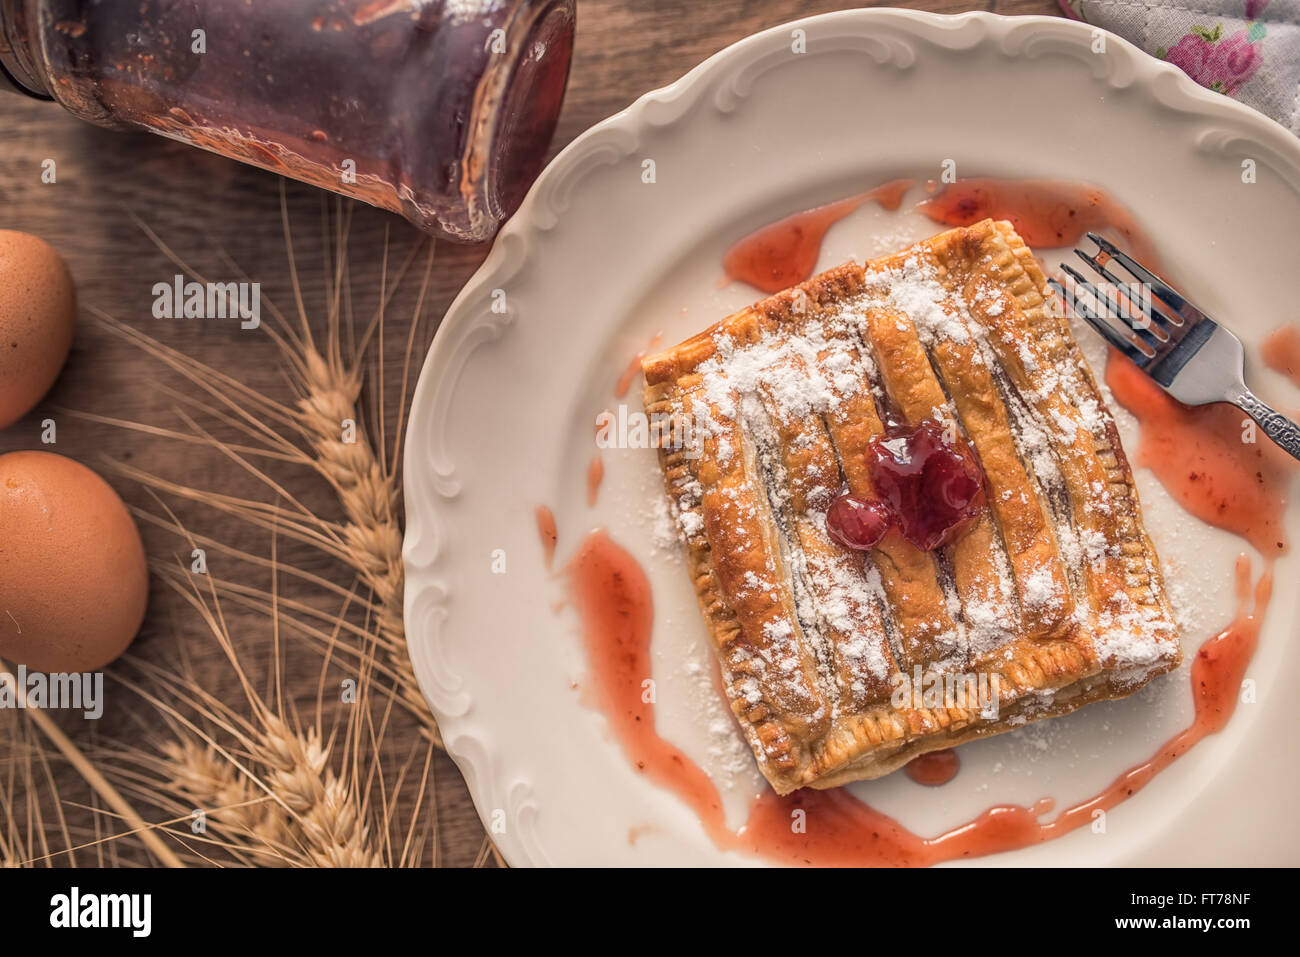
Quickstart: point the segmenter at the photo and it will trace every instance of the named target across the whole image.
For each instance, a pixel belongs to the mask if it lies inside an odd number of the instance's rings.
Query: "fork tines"
[[[1110,286],[1104,292],[1066,264],[1060,267],[1073,282],[1075,288],[1069,291],[1058,281],[1049,279],[1049,284],[1073,309],[1112,345],[1140,366],[1145,367],[1168,356],[1196,329],[1191,339],[1199,346],[1215,328],[1214,322],[1152,271],[1099,235],[1090,232],[1086,236],[1099,247],[1095,254],[1076,248],[1074,252]],[[1107,267],[1113,262],[1122,267],[1134,281],[1127,282]],[[1116,328],[1111,319],[1124,322],[1124,330]]]
[[[1075,289],[1071,291],[1055,278],[1048,278],[1047,283],[1068,307],[1078,316],[1083,319],[1111,345],[1140,367],[1154,356],[1154,347],[1141,348],[1135,337],[1122,333],[1097,309],[1091,304],[1097,300],[1090,284],[1075,270],[1062,264],[1061,268],[1072,278]],[[1088,293],[1090,298],[1080,295],[1081,290]]]
[[[1191,303],[1166,282],[1127,254],[1096,233],[1088,232],[1086,237],[1098,246],[1098,253],[1091,256],[1076,248],[1075,253],[1110,281],[1117,281],[1103,268],[1111,260],[1118,262],[1138,281],[1150,289],[1152,297],[1171,312],[1162,316],[1172,325],[1193,324],[1207,318],[1204,312]]]

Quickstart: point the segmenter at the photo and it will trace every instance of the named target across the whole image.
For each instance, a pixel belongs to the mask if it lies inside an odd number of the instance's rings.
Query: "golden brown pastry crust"
[[[689,569],[735,713],[767,778],[779,793],[881,776],[921,754],[1074,710],[1090,701],[1126,695],[1179,662],[1181,653],[1154,549],[1144,530],[1132,475],[1108,410],[1064,319],[1047,308],[1044,275],[1009,223],[989,221],[949,231],[864,267],[849,263],[753,305],[644,363],[646,412],[693,428],[665,432],[660,452],[666,486],[681,528]],[[893,533],[867,554],[847,550],[826,534],[824,511],[842,488],[868,497],[873,491],[864,451],[888,420],[914,424],[930,417],[952,425],[976,448],[984,467],[989,508],[954,544],[925,553]],[[985,681],[997,708],[899,693],[916,676]],[[669,441],[686,433],[695,443]]]

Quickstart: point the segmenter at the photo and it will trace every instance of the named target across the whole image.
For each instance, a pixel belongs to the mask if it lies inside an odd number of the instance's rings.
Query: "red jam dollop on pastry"
[[[887,532],[891,524],[891,516],[885,505],[877,500],[870,500],[847,494],[842,494],[836,498],[828,510],[826,519],[828,531],[831,537],[846,547],[857,550],[867,550],[875,546]]]
[[[898,529],[908,540],[923,550],[932,550],[951,543],[977,517],[985,502],[983,470],[971,448],[964,441],[950,442],[940,424],[929,419],[916,427],[894,427],[875,439],[868,452],[873,479],[880,498],[865,498],[847,493],[840,494],[828,509],[826,520],[830,537],[849,548],[865,551],[876,546],[892,526]]]
[[[932,550],[951,543],[978,515],[985,503],[983,471],[974,453],[964,441],[950,442],[939,424],[930,419],[915,427],[895,427],[873,440],[869,452],[872,473],[877,492],[892,514],[901,533],[919,549]]]

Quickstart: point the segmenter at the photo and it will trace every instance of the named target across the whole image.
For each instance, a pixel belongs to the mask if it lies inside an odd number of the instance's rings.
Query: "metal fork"
[[[1150,270],[1094,232],[1086,235],[1099,249],[1093,255],[1076,248],[1075,253],[1118,291],[1118,296],[1104,298],[1076,270],[1063,263],[1060,268],[1074,281],[1076,293],[1072,294],[1058,281],[1050,278],[1048,283],[1074,311],[1116,348],[1177,400],[1190,406],[1229,401],[1250,416],[1272,440],[1291,455],[1300,460],[1300,427],[1254,395],[1244,383],[1244,349],[1239,339],[1208,316]],[[1136,281],[1143,294],[1132,295],[1133,283],[1120,278],[1107,268],[1112,262],[1120,264]],[[1126,325],[1123,333],[1105,317],[1108,311]],[[1120,308],[1095,308],[1110,302],[1118,303]],[[1091,304],[1077,294],[1080,289],[1087,291]]]

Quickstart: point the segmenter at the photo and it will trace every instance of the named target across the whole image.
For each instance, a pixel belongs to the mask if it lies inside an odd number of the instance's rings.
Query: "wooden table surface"
[[[0,226],[41,235],[63,253],[77,281],[83,314],[70,361],[52,393],[33,414],[0,434],[0,452],[40,447],[40,421],[53,415],[59,425],[56,450],[93,465],[107,456],[196,487],[257,496],[259,489],[235,463],[161,439],[80,420],[51,410],[65,408],[180,429],[176,402],[159,384],[178,385],[135,347],[88,321],[89,309],[101,310],[274,397],[291,399],[275,346],[263,335],[241,332],[227,324],[152,319],[152,284],[170,279],[176,271],[135,221],[143,221],[185,261],[208,268],[225,252],[263,286],[263,294],[285,307],[292,305],[280,211],[280,180],[266,173],[148,135],[105,131],[81,122],[54,106],[0,93]],[[671,82],[710,55],[748,34],[795,18],[844,7],[841,0],[579,0],[577,41],[568,93],[551,153],[647,91]],[[350,273],[353,299],[368,311],[379,296],[380,262],[386,235],[394,257],[405,256],[422,238],[401,219],[358,205],[353,211]],[[483,833],[467,792],[451,761],[439,752],[434,769],[440,863],[469,864],[480,851]],[[322,256],[322,195],[312,188],[290,183],[286,193],[309,313],[320,316],[325,306]],[[439,242],[429,290],[426,327],[416,344],[421,356],[443,312],[483,259],[487,249]],[[409,279],[395,296],[384,331],[385,405],[391,418],[400,400],[402,358],[417,289]],[[165,665],[176,652],[167,632],[187,628],[173,598],[155,584],[149,618],[134,651]],[[193,531],[218,535],[228,544],[264,555],[270,546],[264,533],[186,505],[180,516]],[[979,7],[957,0],[929,0],[905,5],[946,14],[980,8],[1004,14],[1056,14],[1053,0],[998,0]],[[254,612],[228,607],[232,634],[245,637],[248,655],[267,655],[266,620]],[[214,647],[194,660],[201,683],[218,695],[237,694],[229,668]],[[321,515],[337,516],[337,501],[321,480],[305,475],[289,481],[288,490]],[[288,695],[307,702],[316,696],[318,664],[288,660],[285,673]],[[300,565],[345,584],[351,579],[336,564],[309,550],[290,557]],[[177,553],[176,539],[146,529],[146,543],[152,555]],[[130,736],[131,725],[113,721],[112,701],[99,733],[108,738]],[[157,510],[143,489],[114,480],[128,502]],[[57,183],[41,183],[41,163],[48,158],[57,162]],[[418,728],[410,721],[392,732],[399,740],[418,741]]]

